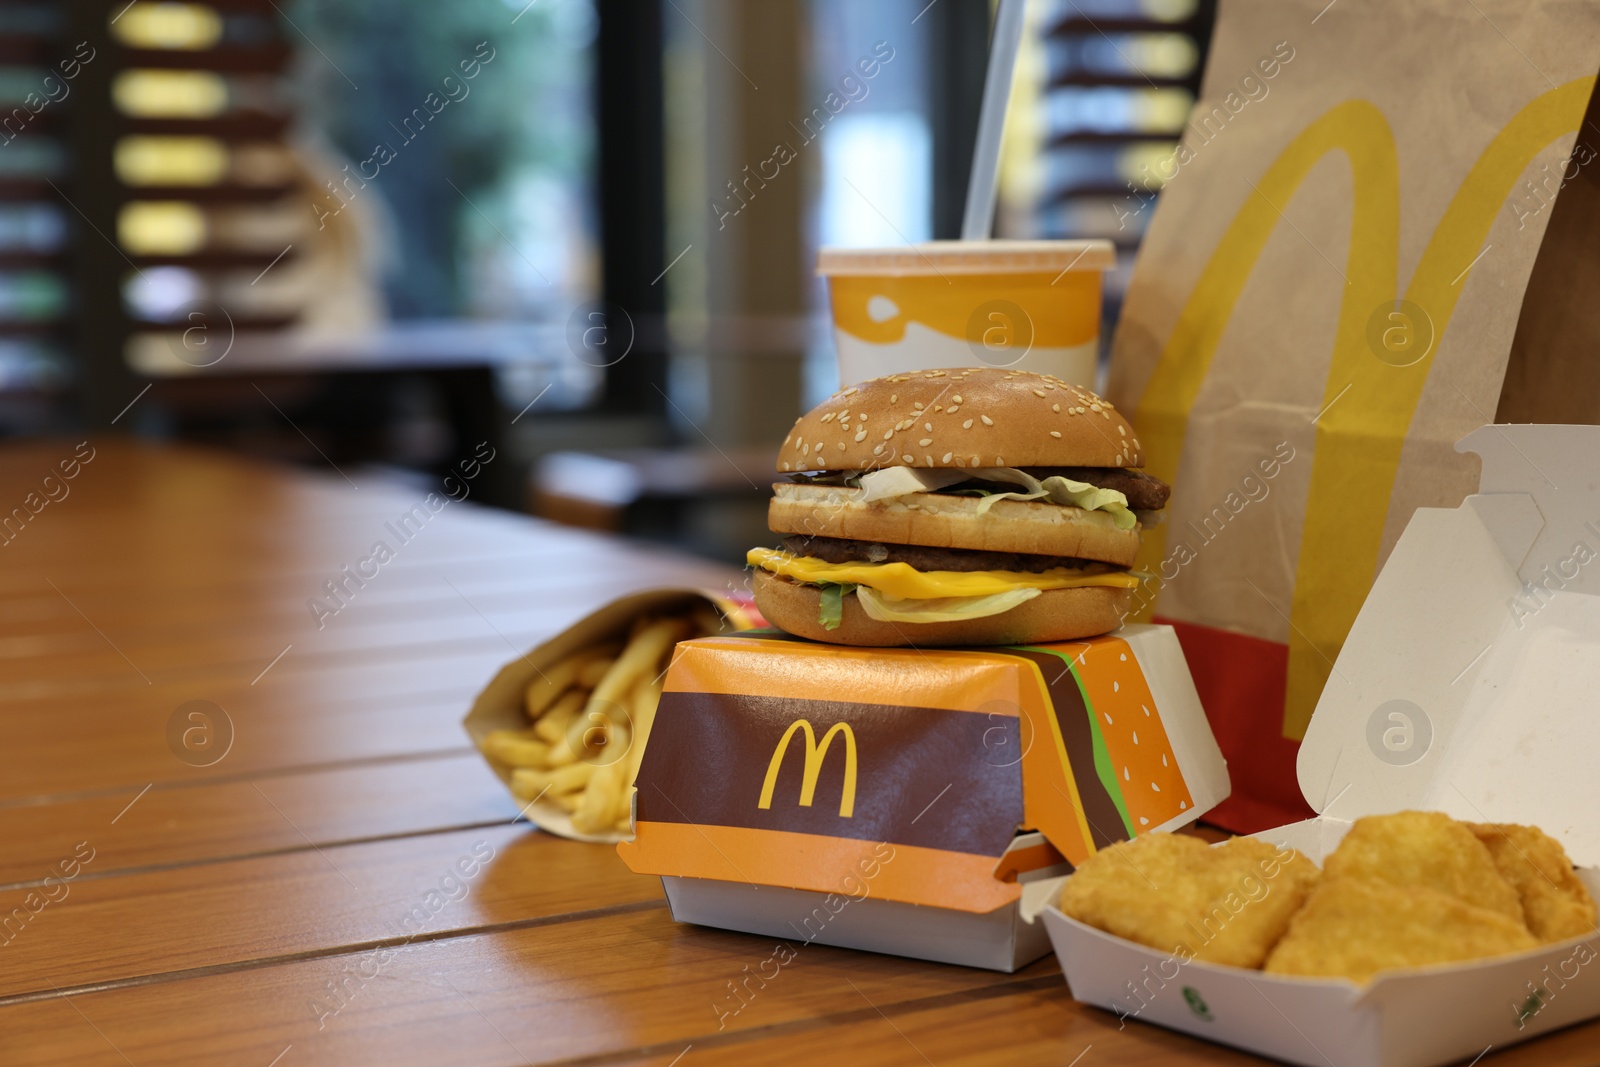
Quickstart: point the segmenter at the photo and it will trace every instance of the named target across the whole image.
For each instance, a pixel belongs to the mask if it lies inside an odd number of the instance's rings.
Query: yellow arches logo
[[[1498,133],[1468,172],[1433,232],[1403,294],[1399,292],[1400,176],[1394,135],[1382,112],[1369,102],[1354,99],[1337,105],[1301,132],[1272,163],[1226,229],[1185,304],[1136,409],[1148,471],[1171,483],[1178,470],[1192,409],[1244,286],[1285,208],[1310,170],[1330,152],[1343,151],[1350,165],[1353,196],[1345,283],[1315,438],[1310,484],[1290,614],[1289,659],[1282,733],[1299,740],[1375,574],[1389,502],[1408,431],[1439,346],[1438,341],[1412,362],[1379,358],[1368,343],[1368,324],[1376,309],[1409,304],[1422,310],[1441,340],[1464,284],[1456,284],[1481,251],[1494,220],[1529,163],[1551,142],[1578,129],[1596,79],[1586,76],[1549,91],[1532,100]],[[1167,554],[1165,526],[1146,529],[1139,566],[1153,570]]]
[[[804,766],[799,806],[812,807],[817,782],[827,750],[837,735],[844,737],[845,767],[839,811],[840,817],[852,817],[857,783],[857,744],[849,723],[836,723],[825,732],[819,744],[809,720],[802,718],[791,723],[778,743],[770,759],[758,804],[760,809],[770,809],[777,778],[792,739],[798,733],[804,734]]]

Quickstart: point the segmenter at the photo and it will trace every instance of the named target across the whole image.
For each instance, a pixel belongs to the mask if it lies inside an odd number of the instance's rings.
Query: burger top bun
[[[1091,391],[1053,376],[1007,368],[981,368],[919,371],[878,378],[841,390],[798,420],[780,449],[777,469],[781,472],[856,470],[898,466],[922,468],[1083,466],[1098,467],[1140,467],[1144,457],[1131,425],[1109,403]]]

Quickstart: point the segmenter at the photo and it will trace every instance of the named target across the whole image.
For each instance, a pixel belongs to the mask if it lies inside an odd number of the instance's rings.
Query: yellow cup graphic
[[[1076,384],[1094,386],[1098,351],[1103,272],[1115,264],[1114,248],[1108,240],[1038,241],[932,242],[889,249],[821,249],[817,272],[828,280],[841,382],[852,383],[893,373],[987,365],[1049,373]]]

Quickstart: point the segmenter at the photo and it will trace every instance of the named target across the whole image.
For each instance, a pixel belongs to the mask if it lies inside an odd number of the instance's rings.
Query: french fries
[[[606,642],[580,650],[544,669],[528,686],[523,701],[529,724],[524,728],[492,731],[483,742],[484,754],[512,767],[511,789],[520,800],[549,802],[570,814],[574,830],[587,834],[625,833],[630,829],[631,794],[673,651],[679,641],[718,632],[721,624],[715,613],[701,609],[686,614],[643,618],[635,623],[626,642]]]

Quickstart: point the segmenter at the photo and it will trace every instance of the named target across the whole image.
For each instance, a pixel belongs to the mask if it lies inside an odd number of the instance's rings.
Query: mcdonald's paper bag
[[[1175,152],[1150,168],[1163,190],[1152,219],[1137,194],[1115,211],[1124,226],[1149,221],[1115,337],[1107,392],[1141,430],[1150,472],[1175,484],[1167,522],[1146,532],[1141,567],[1152,573],[1137,617],[1172,622],[1180,634],[1202,698],[1234,774],[1234,795],[1213,817],[1247,832],[1308,815],[1295,778],[1295,753],[1323,686],[1344,685],[1332,666],[1378,570],[1416,507],[1455,507],[1477,484],[1477,458],[1453,451],[1454,441],[1487,421],[1596,421],[1600,413],[1600,307],[1592,296],[1600,262],[1589,239],[1600,222],[1594,161],[1600,127],[1589,107],[1600,56],[1600,7],[1538,0],[1333,0],[1230,0],[1221,6],[1201,95]]]

